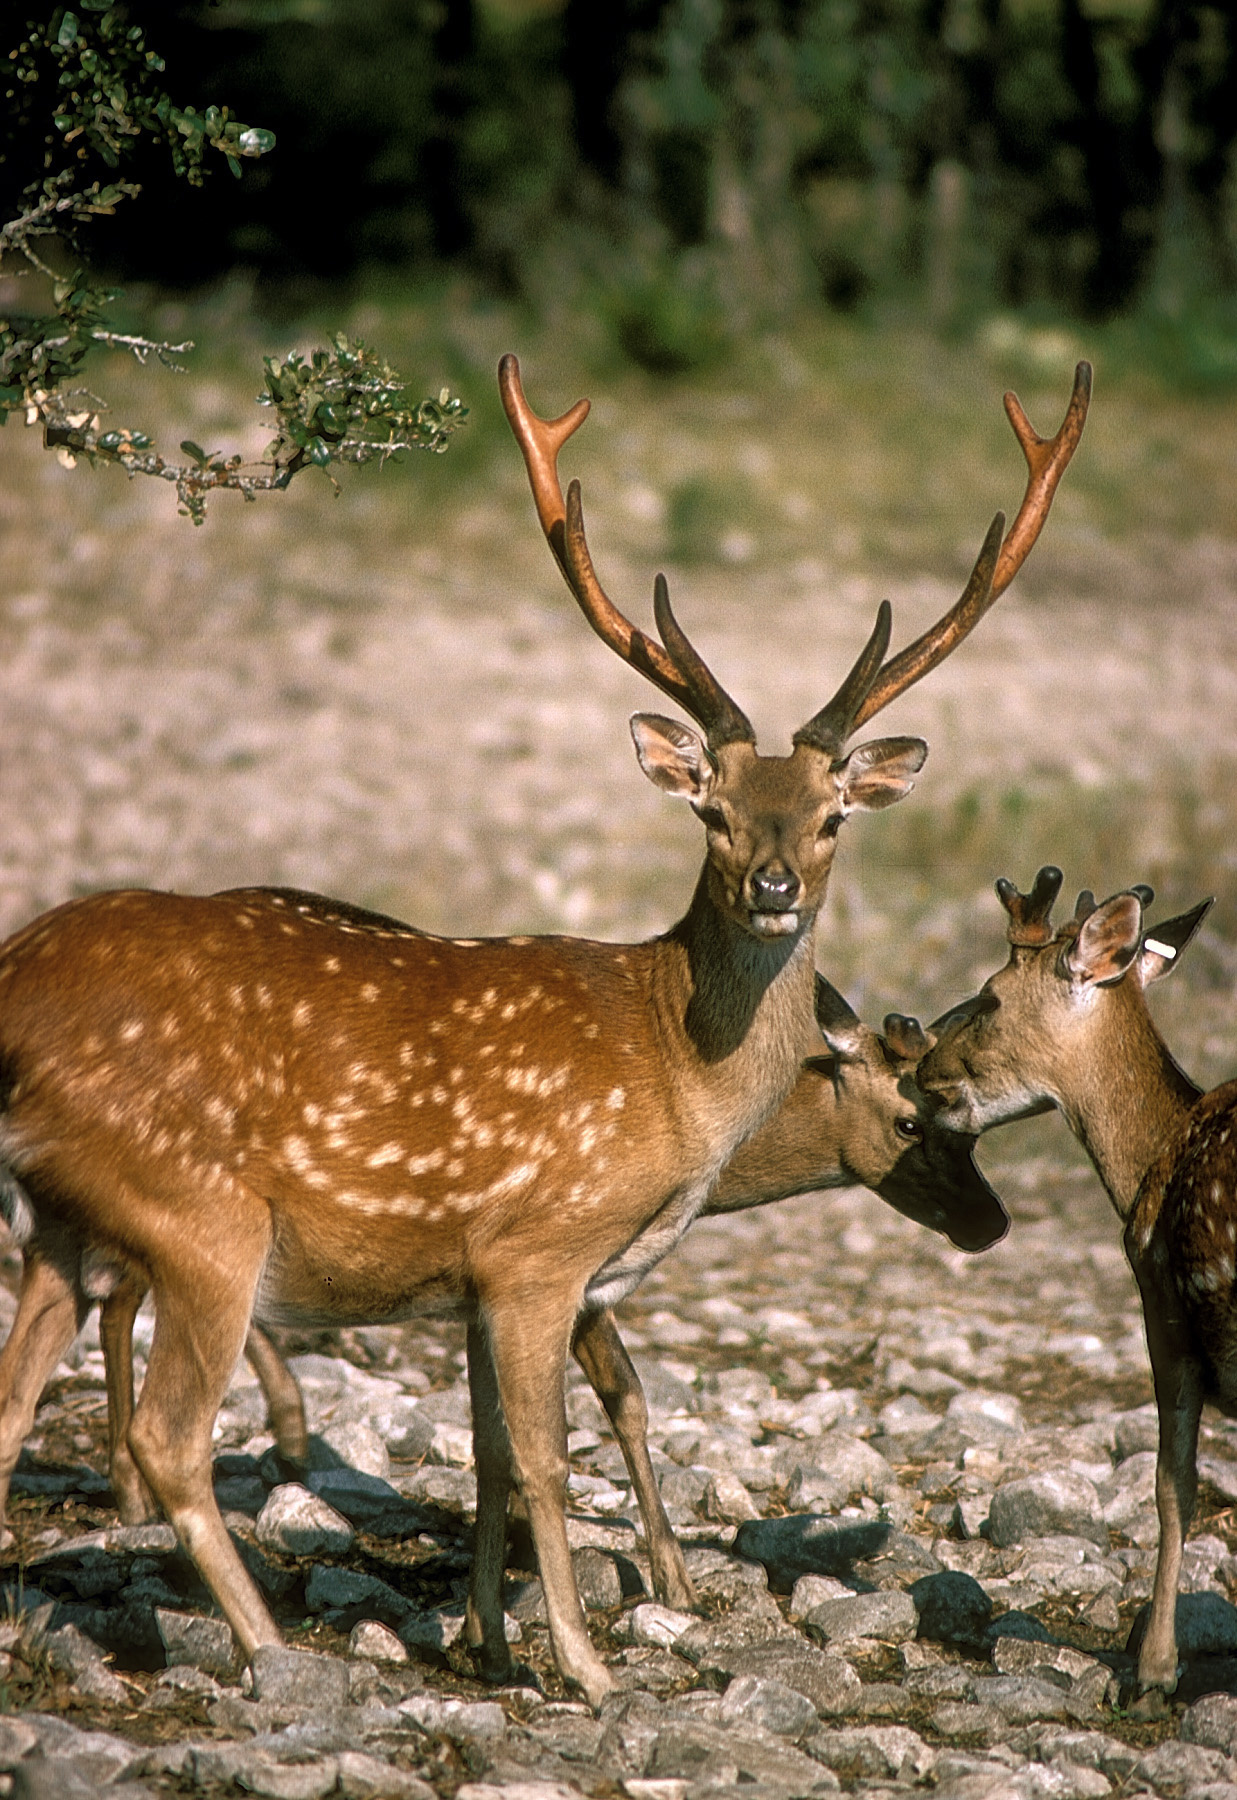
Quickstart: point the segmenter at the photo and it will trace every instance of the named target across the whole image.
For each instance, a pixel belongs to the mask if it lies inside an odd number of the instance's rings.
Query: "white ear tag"
[[[1144,941],[1144,948],[1170,961],[1175,959],[1177,955],[1176,949],[1169,945],[1148,936]]]

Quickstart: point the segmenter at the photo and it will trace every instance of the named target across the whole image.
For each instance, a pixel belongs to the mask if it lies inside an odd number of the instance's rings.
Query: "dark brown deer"
[[[225,1532],[211,1488],[211,1424],[251,1322],[335,1326],[448,1309],[467,1317],[479,1485],[518,1482],[531,1520],[558,1667],[596,1704],[613,1682],[590,1643],[572,1572],[565,1523],[564,1363],[581,1316],[615,1303],[680,1239],[732,1153],[787,1098],[815,1036],[812,930],[845,816],[903,798],[927,751],[920,739],[894,738],[845,749],[856,729],[953,650],[1029,552],[1083,423],[1089,372],[1082,365],[1059,437],[1045,444],[1011,406],[1032,476],[1008,540],[995,520],[963,597],[930,632],[888,663],[889,606],[835,697],[797,732],[790,757],[760,758],[751,726],[674,620],[664,579],[654,586],[659,645],[625,620],[601,590],[587,552],[576,483],[560,516],[553,456],[583,411],[546,426],[524,406],[514,357],[503,359],[502,383],[548,537],[585,615],[611,646],[694,717],[705,735],[653,714],[632,721],[639,761],[657,786],[690,802],[706,827],[707,859],[687,915],[664,937],[628,946],[555,938],[445,940],[320,897],[267,888],[200,898],[123,891],[70,903],[34,922],[0,949],[0,1144],[9,1215],[32,1226],[26,1256],[43,1294],[42,1371],[0,1363],[0,1410],[18,1385],[28,1409],[75,1314],[84,1251],[152,1285],[157,1319],[145,1383],[127,1437],[138,1468],[248,1654],[280,1634]],[[484,1668],[507,1668],[501,1607],[479,1600],[475,1577],[467,1631]],[[478,1531],[476,1567],[491,1567],[503,1550]]]
[[[1150,1618],[1139,1656],[1140,1686],[1172,1691],[1177,1681],[1175,1606],[1184,1541],[1195,1502],[1197,1436],[1203,1400],[1237,1414],[1237,1293],[1234,1282],[1237,1229],[1237,1083],[1204,1095],[1179,1068],[1152,1022],[1144,997],[1146,986],[1174,970],[1210,907],[1210,900],[1146,931],[1143,916],[1153,891],[1140,885],[1097,905],[1089,891],[1080,895],[1074,916],[1054,933],[1049,916],[1063,877],[1046,866],[1027,896],[1003,880],[997,890],[1009,916],[1010,960],[973,998],[937,1022],[940,1037],[921,1065],[919,1080],[960,1130],[978,1131],[1057,1106],[1086,1150],[1123,1222],[1125,1248],[1140,1287],[1159,1418],[1157,1480],[1160,1544]]]

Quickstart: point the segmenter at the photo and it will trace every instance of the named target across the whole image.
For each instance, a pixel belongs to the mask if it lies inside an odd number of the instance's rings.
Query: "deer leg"
[[[1197,1488],[1197,1443],[1202,1401],[1201,1369],[1196,1361],[1184,1351],[1159,1308],[1145,1298],[1144,1311],[1157,1402],[1159,1435],[1156,1475],[1156,1496],[1160,1537],[1151,1608],[1140,1653],[1138,1674],[1140,1689],[1157,1688],[1172,1693],[1177,1685],[1176,1605],[1184,1542],[1193,1514]]]
[[[554,1296],[543,1287],[531,1295],[504,1298],[504,1304],[490,1307],[482,1322],[488,1333],[516,1477],[526,1502],[544,1591],[554,1654],[563,1678],[578,1685],[595,1709],[615,1683],[590,1641],[572,1565],[565,1520],[566,1483],[569,1472],[564,1388],[566,1356],[571,1342],[575,1308],[555,1319]]]
[[[128,1435],[134,1412],[132,1337],[135,1318],[149,1285],[143,1277],[129,1275],[103,1300],[100,1313],[100,1339],[103,1352],[108,1404],[109,1472],[114,1497],[123,1524],[141,1524],[158,1516],[158,1510],[129,1447]]]
[[[620,1336],[610,1309],[585,1314],[577,1328],[573,1344],[574,1354],[606,1410],[626,1462],[644,1525],[656,1595],[666,1604],[690,1611],[698,1601],[680,1547],[669,1522],[648,1451],[648,1410],[642,1385]]]
[[[129,1443],[140,1470],[180,1541],[223,1612],[248,1659],[261,1644],[278,1644],[282,1637],[258,1589],[247,1572],[223,1525],[212,1487],[212,1425],[246,1338],[258,1274],[270,1242],[269,1215],[257,1206],[247,1215],[238,1207],[230,1218],[226,1246],[216,1242],[207,1253],[178,1241],[180,1268],[154,1266],[156,1325],[146,1377],[129,1433]]]
[[[468,1367],[471,1396],[477,1488],[477,1512],[465,1627],[466,1639],[483,1680],[506,1684],[514,1678],[514,1663],[506,1640],[502,1593],[505,1563],[507,1507],[513,1480],[511,1451],[500,1401],[497,1377],[484,1328],[474,1319],[468,1330]]]
[[[245,1354],[258,1377],[266,1399],[270,1423],[280,1455],[290,1464],[303,1470],[308,1459],[308,1437],[303,1398],[298,1385],[271,1339],[257,1325],[251,1325],[246,1339]]]
[[[32,1246],[26,1248],[18,1309],[0,1359],[0,1548],[12,1544],[12,1533],[3,1523],[12,1473],[30,1431],[45,1384],[80,1329],[88,1307],[78,1285]]]

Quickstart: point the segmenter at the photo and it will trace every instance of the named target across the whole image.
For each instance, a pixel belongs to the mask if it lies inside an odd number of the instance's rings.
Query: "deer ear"
[[[1124,975],[1137,955],[1142,933],[1141,903],[1132,892],[1118,895],[1098,906],[1085,918],[1075,938],[1063,948],[1062,957],[1063,969],[1074,982],[1088,986],[1115,982]]]
[[[913,787],[913,776],[923,767],[929,749],[925,741],[915,738],[888,738],[861,745],[834,768],[839,778],[839,796],[844,810],[880,810],[905,797]]]
[[[1211,897],[1189,911],[1156,925],[1144,935],[1138,961],[1138,976],[1144,986],[1172,972],[1181,956],[1193,939],[1214,902]]]
[[[713,783],[714,770],[702,740],[689,728],[664,716],[638,713],[631,718],[630,727],[641,767],[652,782],[665,792],[698,804],[705,799]]]

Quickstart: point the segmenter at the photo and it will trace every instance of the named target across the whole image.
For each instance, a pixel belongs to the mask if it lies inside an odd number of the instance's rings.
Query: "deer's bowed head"
[[[539,519],[558,564],[585,617],[606,643],[692,717],[702,731],[657,714],[636,713],[631,726],[641,766],[659,789],[688,801],[706,827],[711,900],[742,930],[761,939],[795,937],[809,924],[822,898],[841,824],[851,811],[882,809],[907,795],[928,751],[921,738],[890,737],[846,749],[851,737],[879,711],[950,653],[1012,580],[1038,534],[1056,486],[1082,431],[1090,385],[1090,366],[1080,363],[1067,419],[1054,440],[1038,439],[1012,395],[1005,401],[1031,470],[1025,499],[1008,537],[1002,513],[995,516],[963,595],[942,619],[906,650],[887,661],[892,609],[882,601],[870,638],[832,698],[797,731],[789,757],[760,757],[750,721],[714,676],[674,616],[664,575],[656,576],[653,610],[660,642],[646,635],[617,609],[600,584],[587,547],[578,481],[572,481],[564,498],[557,471],[557,453],[589,413],[584,399],[555,421],[538,418],[524,396],[517,359],[507,354],[499,365],[503,405],[524,456]]]
[[[956,1128],[977,1132],[1060,1105],[1069,1110],[1090,1081],[1104,1081],[1105,1047],[1114,1030],[1113,1009],[1142,1007],[1142,990],[1172,971],[1209,911],[1211,899],[1148,930],[1143,916],[1155,897],[1152,888],[1138,883],[1098,904],[1090,889],[1079,893],[1073,914],[1054,929],[1050,916],[1064,880],[1059,868],[1042,866],[1028,894],[1003,877],[995,887],[1008,918],[1009,961],[973,996],[934,1022],[937,1042],[920,1066],[920,1083],[945,1107],[945,1119]]]

